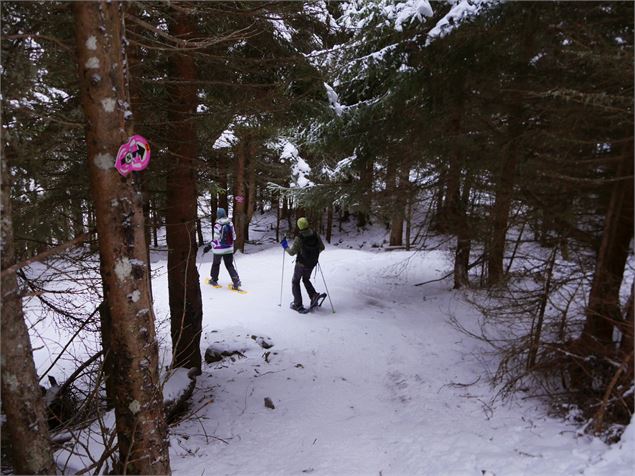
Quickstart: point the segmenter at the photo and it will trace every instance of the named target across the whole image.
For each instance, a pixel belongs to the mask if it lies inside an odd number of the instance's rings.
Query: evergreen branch
[[[605,93],[591,93],[583,92],[571,89],[554,89],[543,92],[528,92],[529,97],[560,99],[566,102],[570,102],[587,106],[591,106],[599,108],[609,112],[615,112],[628,114],[632,114],[632,97],[609,95]],[[615,106],[616,103],[623,103],[624,107]]]
[[[319,184],[308,187],[300,188],[286,187],[273,183],[269,182],[267,186],[267,190],[278,193],[282,197],[289,197],[295,199],[300,206],[311,208],[325,208],[334,205],[344,206],[353,203],[353,195],[350,189],[352,184],[348,183],[339,183]]]

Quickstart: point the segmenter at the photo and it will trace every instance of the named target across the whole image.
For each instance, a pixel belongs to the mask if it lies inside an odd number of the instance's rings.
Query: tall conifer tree
[[[120,145],[127,141],[126,106],[129,102],[126,78],[127,72],[122,11],[123,5],[118,2],[79,2],[74,4],[76,35],[82,104],[87,123],[86,128],[87,162],[97,221],[101,272],[109,320],[102,323],[110,337],[110,348],[104,350],[110,354],[115,371],[110,375],[116,419],[120,464],[117,472],[132,474],[166,474],[170,472],[166,427],[158,368],[158,346],[155,333],[153,308],[150,295],[142,197],[139,183],[134,176],[122,177],[114,167],[115,157]]]

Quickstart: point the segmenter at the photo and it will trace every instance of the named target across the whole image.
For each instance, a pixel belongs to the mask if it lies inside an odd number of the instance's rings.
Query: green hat
[[[304,217],[302,217],[297,220],[297,225],[299,229],[300,230],[304,230],[308,228],[309,227],[309,223],[307,219]]]

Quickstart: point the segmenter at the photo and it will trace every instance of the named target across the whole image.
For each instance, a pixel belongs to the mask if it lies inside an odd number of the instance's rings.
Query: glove
[[[280,244],[281,244],[281,245],[285,251],[288,247],[289,246],[286,238],[283,238],[283,239]]]
[[[203,254],[204,254],[210,251],[212,247],[212,245],[211,244],[207,244],[203,249]]]

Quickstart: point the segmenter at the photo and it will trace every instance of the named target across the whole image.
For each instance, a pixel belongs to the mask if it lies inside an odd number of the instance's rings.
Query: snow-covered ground
[[[438,277],[447,266],[444,253],[373,252],[328,248],[320,260],[336,313],[331,311],[328,301],[315,314],[301,315],[289,309],[291,260],[287,257],[282,303],[279,307],[282,260],[281,249],[273,247],[258,253],[237,256],[240,275],[248,294],[243,295],[203,285],[205,346],[217,342],[245,351],[244,356],[205,365],[194,394],[193,407],[212,401],[193,417],[172,428],[171,462],[175,474],[224,474],[239,475],[312,473],[330,475],[375,474],[392,475],[507,475],[632,474],[634,459],[626,449],[614,457],[599,439],[577,435],[575,427],[545,416],[546,410],[538,401],[516,399],[513,403],[491,403],[492,390],[485,381],[478,343],[465,337],[448,324],[448,314],[453,314],[467,325],[477,317],[444,282],[430,284],[422,290],[411,284]],[[274,345],[266,350],[257,345],[251,336],[268,337]],[[156,308],[166,310],[168,304],[159,291]],[[319,272],[315,280],[320,291],[325,288]],[[276,409],[265,407],[264,398],[270,398]],[[635,449],[633,437],[622,443]],[[201,269],[204,278],[210,268],[206,262]],[[229,283],[228,275],[221,270],[221,281]],[[154,285],[166,286],[164,278]]]
[[[609,447],[600,440],[580,433],[575,425],[549,416],[544,403],[521,395],[509,402],[492,401],[494,390],[487,384],[486,370],[496,366],[482,351],[483,344],[460,333],[448,322],[451,315],[468,328],[476,326],[478,315],[445,280],[418,287],[412,285],[444,276],[449,268],[448,254],[441,250],[425,252],[377,251],[371,246],[382,241],[382,229],[347,241],[345,234],[323,252],[320,262],[335,312],[328,299],[317,312],[301,315],[289,309],[292,259],[285,256],[282,281],[283,250],[271,240],[271,230],[263,224],[253,235],[261,244],[248,245],[246,254],[236,254],[237,268],[247,295],[202,284],[210,271],[211,255],[198,256],[204,311],[202,352],[209,346],[242,353],[205,365],[196,385],[188,417],[170,428],[172,470],[175,475],[281,475],[300,474],[345,475],[632,475],[635,468],[635,436],[632,423],[619,444]],[[155,313],[164,324],[157,326],[163,342],[169,345],[169,328],[164,321],[169,314],[165,255],[158,253],[153,259]],[[313,280],[318,290],[326,290],[320,271]],[[220,280],[225,286],[231,281],[222,266]],[[170,349],[164,346],[164,360]]]

